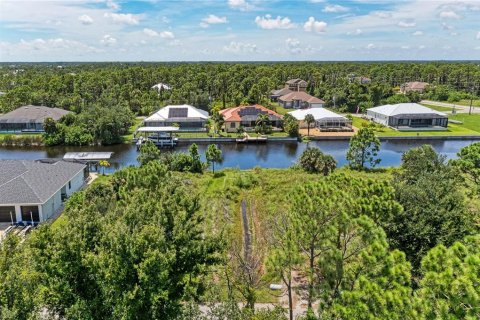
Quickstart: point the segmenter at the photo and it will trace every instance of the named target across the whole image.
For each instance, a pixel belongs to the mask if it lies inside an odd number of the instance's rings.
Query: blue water
[[[219,145],[223,155],[223,162],[217,166],[223,168],[230,167],[244,169],[249,169],[257,166],[267,168],[286,168],[292,166],[307,147],[307,143],[287,142],[269,142],[265,144],[239,144],[231,143]],[[117,145],[113,146],[79,147],[20,148],[10,147],[0,148],[0,159],[27,159],[60,158],[68,151],[113,151],[114,155],[110,162],[112,166],[108,171],[112,171],[126,166],[138,164],[136,160],[138,153],[134,145]],[[476,141],[470,140],[391,140],[382,142],[381,149],[379,156],[382,160],[379,167],[398,166],[401,161],[401,155],[408,149],[426,144],[432,145],[437,152],[445,155],[448,159],[455,158],[458,150]],[[311,146],[319,147],[323,152],[332,155],[336,160],[339,167],[346,164],[346,153],[348,149],[348,141],[332,141],[313,141],[308,144]],[[181,152],[188,150],[189,145],[179,145],[175,150]],[[203,157],[207,146],[206,144],[199,144],[199,151]]]

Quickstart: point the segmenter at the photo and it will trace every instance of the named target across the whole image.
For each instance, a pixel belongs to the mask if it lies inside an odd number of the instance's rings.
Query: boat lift
[[[147,141],[152,141],[156,145],[161,148],[166,147],[172,148],[176,146],[178,142],[178,138],[174,137],[174,132],[178,132],[180,128],[171,126],[164,127],[141,127],[136,130],[134,134],[134,140],[138,149],[140,149],[141,145]]]

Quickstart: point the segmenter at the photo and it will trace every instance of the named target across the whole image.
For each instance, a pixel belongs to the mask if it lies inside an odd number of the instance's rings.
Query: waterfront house
[[[28,106],[23,106],[1,116],[0,117],[0,132],[44,132],[44,122],[46,118],[51,118],[56,121],[72,112],[57,108],[53,108],[42,106],[26,105]]]
[[[42,222],[50,218],[62,207],[63,201],[73,193],[83,187],[85,182],[88,177],[88,170],[86,164],[58,160],[40,161],[16,160],[0,160],[0,222],[5,223],[15,223],[19,222],[34,223]]]
[[[148,127],[169,127],[177,124],[182,131],[200,131],[204,130],[209,117],[208,112],[194,107],[190,105],[169,105],[162,108],[144,120],[143,126]]]
[[[273,101],[277,101],[279,97],[286,95],[292,92],[305,92],[307,88],[308,84],[307,82],[301,79],[291,79],[287,81],[286,81],[285,85],[283,88],[276,90],[272,90],[271,92],[270,99]]]
[[[322,131],[334,130],[337,131],[352,131],[352,121],[343,116],[326,109],[322,108],[313,108],[309,109],[305,109],[297,110],[289,112],[289,114],[299,121],[299,128],[307,128],[308,124],[304,121],[307,114],[311,114],[315,120],[314,126],[310,125],[311,128],[315,127]]]
[[[367,117],[378,123],[400,130],[404,130],[415,129],[415,130],[432,128],[439,129],[446,129],[448,125],[448,118],[446,114],[415,103],[402,103],[398,104],[378,106],[373,108],[367,109]]]
[[[269,125],[271,125],[274,130],[282,128],[283,117],[279,114],[261,105],[256,104],[254,105],[239,106],[237,107],[224,109],[219,112],[224,118],[224,127],[226,132],[237,132],[240,127],[247,131],[253,130],[257,124],[258,116],[261,114],[267,114],[269,119]]]
[[[310,95],[308,93],[301,91],[295,91],[282,96],[278,98],[278,102],[282,107],[287,108],[301,109],[306,108],[322,108],[325,102],[320,99]]]
[[[420,93],[423,93],[429,84],[430,83],[414,81],[416,82],[409,82],[402,84],[400,88],[400,92],[405,94],[412,91]]]

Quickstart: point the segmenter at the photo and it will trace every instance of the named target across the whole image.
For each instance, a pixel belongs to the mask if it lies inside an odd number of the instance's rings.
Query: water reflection
[[[324,152],[333,156],[336,160],[338,165],[342,166],[346,164],[346,153],[348,149],[348,141],[341,141],[330,140],[326,141],[313,141],[308,143],[284,142],[271,142],[264,144],[238,144],[232,143],[218,144],[223,153],[223,162],[215,166],[219,168],[231,167],[243,169],[247,169],[255,167],[284,168],[292,166],[297,160],[301,153],[309,146],[319,147]],[[111,167],[106,169],[107,173],[129,165],[137,165],[137,159],[138,153],[134,145],[116,145],[114,146],[67,147],[31,148],[6,147],[0,148],[0,159],[25,159],[62,158],[65,153],[75,151],[110,151],[114,152],[111,162]],[[473,140],[388,140],[383,141],[379,155],[382,160],[379,166],[396,166],[400,164],[402,154],[408,149],[430,143],[438,152],[443,154],[448,158],[454,158],[461,148],[474,142]],[[198,149],[204,162],[207,144],[199,144]],[[188,152],[189,144],[181,144],[174,150],[180,152]],[[171,152],[166,149],[161,152]]]

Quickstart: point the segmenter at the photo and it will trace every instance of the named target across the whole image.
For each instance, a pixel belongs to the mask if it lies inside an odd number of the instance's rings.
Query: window
[[[231,122],[230,124],[230,128],[235,128],[236,126],[235,122]]]
[[[68,188],[71,189],[71,181],[69,181],[68,184]]]

